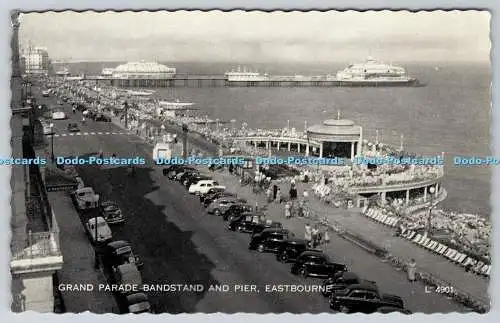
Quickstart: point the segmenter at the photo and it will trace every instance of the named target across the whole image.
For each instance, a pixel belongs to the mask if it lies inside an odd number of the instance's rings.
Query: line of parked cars
[[[70,193],[73,202],[76,208],[80,212],[94,212],[84,224],[86,234],[98,253],[104,269],[109,273],[110,283],[117,288],[112,291],[117,293],[120,305],[125,308],[127,312],[137,314],[142,313],[151,312],[151,307],[147,295],[141,291],[126,287],[135,286],[142,287],[142,276],[139,270],[144,266],[138,255],[134,253],[131,245],[128,241],[120,240],[113,241],[112,231],[110,226],[124,223],[127,220],[116,202],[112,201],[101,201],[101,196],[93,191],[93,187],[86,187],[80,179],[78,188]]]
[[[335,311],[350,313],[358,312],[365,313],[383,313],[398,312],[406,314],[412,313],[405,308],[404,301],[397,295],[384,294],[380,292],[376,282],[363,279],[349,270],[346,265],[332,261],[329,257],[320,250],[311,248],[306,240],[295,237],[293,233],[283,227],[282,223],[266,220],[265,209],[257,210],[235,194],[227,191],[225,187],[220,185],[209,176],[201,174],[196,168],[182,165],[172,165],[164,169],[164,175],[170,179],[178,181],[188,189],[189,193],[198,195],[201,203],[206,209],[207,214],[219,216],[227,223],[227,230],[250,234],[249,249],[262,253],[267,252],[276,254],[276,260],[285,263],[291,263],[291,274],[306,277],[324,278],[322,294],[329,299],[330,308]]]

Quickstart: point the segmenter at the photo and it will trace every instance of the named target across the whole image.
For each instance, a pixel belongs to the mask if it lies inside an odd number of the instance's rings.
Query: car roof
[[[126,241],[122,240],[117,240],[119,241],[115,241],[108,243],[108,246],[112,247],[116,249],[121,248],[126,246],[130,246],[130,243]]]
[[[358,284],[354,284],[348,287],[351,289],[357,289],[373,291],[377,292],[379,291],[377,287],[372,283],[370,283],[367,281],[362,281],[362,282]]]
[[[307,255],[312,256],[325,256],[323,257],[327,256],[323,253],[324,252],[318,251],[306,250],[308,251],[305,251],[300,255],[303,256]]]
[[[359,277],[356,273],[347,271],[342,273],[342,277],[347,280],[358,279],[359,279]]]
[[[290,238],[285,241],[285,243],[290,244],[295,244],[293,245],[302,244],[306,244],[306,241],[304,239],[294,238]]]

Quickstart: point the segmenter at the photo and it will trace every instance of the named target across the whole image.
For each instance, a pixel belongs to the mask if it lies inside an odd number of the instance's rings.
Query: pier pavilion
[[[319,152],[317,153],[318,157],[325,158],[331,158],[335,157],[342,158],[348,158],[352,160],[355,156],[361,154],[362,142],[363,138],[361,126],[355,125],[353,121],[345,119],[340,119],[340,115],[339,118],[326,120],[321,124],[310,126],[312,127],[307,128],[307,136],[308,140],[319,143]]]

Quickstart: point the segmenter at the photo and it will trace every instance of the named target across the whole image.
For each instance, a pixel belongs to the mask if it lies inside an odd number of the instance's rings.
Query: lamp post
[[[187,157],[187,140],[188,132],[189,130],[187,125],[185,124],[182,125],[183,137],[183,158],[186,159]]]
[[[432,225],[431,221],[432,217],[432,211],[435,206],[434,201],[434,195],[436,191],[435,187],[433,186],[428,189],[428,190],[431,195],[430,200],[430,206],[428,211],[427,226],[428,226],[427,231],[429,234],[431,231]]]
[[[128,102],[126,101],[124,102],[125,116],[125,127],[128,131],[128,107],[129,109]]]
[[[94,221],[95,221],[94,225],[95,233],[94,231],[95,237],[95,256],[94,267],[95,269],[99,269],[99,264],[98,245],[98,233],[97,224],[98,212],[95,212]]]
[[[54,149],[54,125],[52,122],[50,125],[51,144],[51,160],[53,164],[55,160]]]

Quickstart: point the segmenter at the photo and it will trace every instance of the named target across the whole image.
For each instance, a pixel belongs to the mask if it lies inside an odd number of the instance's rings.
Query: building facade
[[[49,71],[50,66],[50,62],[48,52],[46,48],[40,47],[31,47],[24,51],[23,55],[24,61],[23,59],[25,74],[40,74],[47,75]]]

